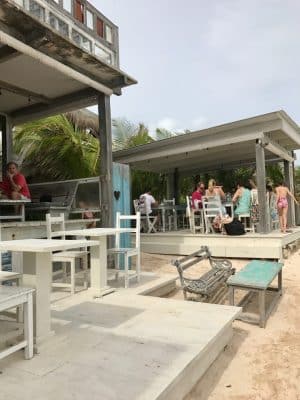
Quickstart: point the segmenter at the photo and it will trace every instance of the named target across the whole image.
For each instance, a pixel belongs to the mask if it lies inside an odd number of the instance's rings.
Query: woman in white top
[[[225,199],[225,194],[222,188],[222,186],[218,186],[217,187],[216,182],[214,179],[210,179],[208,183],[208,189],[206,189],[205,195],[207,198],[208,202],[213,201],[217,201],[217,203],[219,203],[220,210],[221,208],[222,215],[225,215],[226,213],[225,207],[223,205],[222,207],[221,201]]]

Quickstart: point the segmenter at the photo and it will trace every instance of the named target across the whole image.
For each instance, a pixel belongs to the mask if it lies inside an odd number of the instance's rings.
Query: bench
[[[266,321],[268,317],[271,313],[277,301],[282,294],[282,271],[283,263],[273,261],[253,260],[241,270],[233,276],[228,279],[227,283],[229,290],[229,299],[230,305],[234,305],[234,293],[235,289],[246,290],[250,292],[239,302],[238,306],[244,306],[251,295],[251,292],[257,292],[259,299],[259,317],[255,320],[243,312],[238,319],[252,323],[257,323],[261,327],[265,327]],[[266,292],[274,292],[276,293],[267,310],[266,307]],[[278,286],[275,288],[270,286],[271,282],[278,276]]]
[[[14,207],[14,212],[16,207],[19,207],[19,213],[1,215],[3,214],[1,211],[0,220],[5,220],[20,219],[23,223],[25,220],[25,204],[29,204],[32,201],[28,199],[24,200],[18,200],[4,199],[0,199],[0,207],[7,206]]]
[[[7,310],[11,308],[23,306],[24,314],[24,340],[5,349],[0,351],[0,359],[1,359],[23,348],[25,349],[25,358],[30,360],[33,356],[33,300],[32,300],[34,289],[21,287],[11,286],[0,286],[0,312]],[[3,321],[0,322],[4,323]]]
[[[202,246],[199,250],[189,255],[177,260],[172,260],[171,262],[177,269],[179,276],[182,289],[184,294],[184,298],[187,299],[187,292],[203,296],[204,298],[208,298],[220,285],[225,283],[230,275],[234,274],[235,270],[230,261],[223,259],[219,259],[212,257],[210,252],[207,246]],[[184,276],[184,271],[205,259],[208,259],[211,267],[210,270],[198,278],[191,278]]]

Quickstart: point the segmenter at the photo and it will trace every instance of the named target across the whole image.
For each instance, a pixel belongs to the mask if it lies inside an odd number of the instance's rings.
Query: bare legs
[[[281,232],[286,233],[287,221],[287,217],[288,207],[284,207],[286,208],[278,208],[278,212],[280,225]]]

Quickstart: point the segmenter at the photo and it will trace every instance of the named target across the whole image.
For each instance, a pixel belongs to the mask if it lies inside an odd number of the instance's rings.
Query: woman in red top
[[[18,171],[18,165],[14,162],[9,162],[7,165],[7,175],[1,183],[0,181],[0,189],[2,193],[5,196],[10,199],[17,200],[21,200],[30,199],[31,197],[27,184],[25,177]]]

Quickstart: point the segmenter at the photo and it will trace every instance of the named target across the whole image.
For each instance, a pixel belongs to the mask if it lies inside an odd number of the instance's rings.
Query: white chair
[[[155,226],[157,222],[158,218],[157,216],[151,216],[151,214],[147,214],[145,210],[144,204],[141,204],[139,199],[134,199],[133,202],[135,213],[140,212],[140,217],[142,225],[143,231],[144,232],[149,233],[153,232],[153,233],[157,232],[157,230]]]
[[[76,263],[76,259],[81,261],[84,274],[84,288],[87,289],[88,283],[87,271],[88,265],[87,259],[88,255],[88,251],[86,250],[70,251],[65,251],[57,252],[52,254],[52,262],[62,263],[63,282],[53,282],[52,285],[54,287],[69,287],[71,290],[71,294],[75,294],[75,283]],[[59,239],[65,239],[65,221],[64,214],[62,213],[58,216],[51,216],[50,214],[46,214],[47,232],[47,238],[50,239],[54,238]],[[67,264],[70,264],[70,283],[66,283],[67,277]],[[53,223],[60,228],[54,231],[53,232],[52,228]]]
[[[245,231],[248,232],[255,232],[255,226],[252,221],[250,213],[242,213],[244,214],[239,214],[238,217],[239,221],[241,221],[243,223]],[[249,220],[249,225],[248,223]]]
[[[206,197],[202,197],[203,210],[206,229],[205,233],[214,233],[214,230],[212,224],[212,220],[218,216],[222,216],[223,215],[221,203],[219,196],[204,196]]]
[[[135,243],[134,247],[125,248],[120,246],[120,233],[116,233],[115,243],[115,247],[108,250],[108,254],[113,254],[115,257],[116,278],[118,278],[119,273],[120,269],[120,255],[124,254],[124,262],[125,284],[125,288],[128,288],[130,279],[136,278],[138,283],[140,280],[140,266],[141,262],[140,249],[140,213],[139,211],[134,215],[123,215],[119,212],[116,213],[116,228],[122,228],[122,221],[128,221],[132,222],[135,221],[135,227],[130,227],[130,233],[135,233]],[[136,264],[136,268],[135,273],[129,274],[129,258],[135,256],[137,257]]]
[[[186,214],[189,220],[189,224],[191,232],[195,234],[197,230],[200,230],[200,232],[204,232],[204,227],[203,212],[201,209],[197,210],[194,210],[191,206],[191,200],[190,196],[186,196],[187,207],[186,210]],[[197,213],[194,212],[196,211]]]

